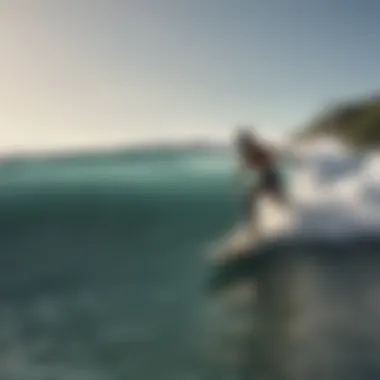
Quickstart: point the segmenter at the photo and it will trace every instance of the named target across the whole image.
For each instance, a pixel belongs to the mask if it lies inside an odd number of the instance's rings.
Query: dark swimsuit
[[[257,150],[247,152],[248,161],[254,162],[259,164],[259,169],[254,164],[253,169],[257,171],[258,177],[258,182],[255,186],[255,192],[264,193],[281,194],[282,190],[282,183],[281,179],[280,174],[277,169],[275,163],[268,157],[266,152],[260,149],[255,148]]]
[[[250,219],[252,214],[251,215],[252,206],[257,205],[257,202],[260,196],[268,194],[280,197],[284,196],[284,188],[281,176],[275,164],[271,162],[266,161],[266,157],[265,153],[259,152],[253,156],[253,161],[266,163],[261,168],[257,170],[258,177],[258,181],[254,185],[251,191],[248,196],[248,207],[246,204],[244,212],[248,220]]]
[[[277,194],[282,194],[282,182],[279,174],[277,168],[271,166],[268,167],[263,169],[259,171],[259,175],[258,186],[257,191],[267,193],[267,192]]]

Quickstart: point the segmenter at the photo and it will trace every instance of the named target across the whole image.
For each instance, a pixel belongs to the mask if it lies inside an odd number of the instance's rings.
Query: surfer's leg
[[[285,207],[289,208],[291,206],[290,197],[285,185],[284,181],[280,178],[278,176],[275,186],[273,186],[272,191],[272,196],[277,203],[282,206]]]
[[[246,201],[244,205],[244,220],[249,221],[253,218],[254,218],[257,212],[257,199],[259,191],[256,187],[253,187],[249,192],[246,198]]]
[[[277,170],[271,170],[268,174],[266,178],[264,189],[265,194],[270,196],[275,202],[282,206],[287,207],[290,205],[288,194],[286,193],[285,186],[281,177]]]
[[[271,195],[272,199],[281,206],[285,207],[289,207],[290,205],[289,198],[285,192],[276,190],[277,191],[272,191],[270,195]]]
[[[245,221],[249,226],[249,228],[253,235],[259,234],[258,206],[259,197],[260,197],[262,193],[262,189],[259,185],[259,187],[256,187],[251,190],[248,196],[248,202],[246,205],[246,217]]]

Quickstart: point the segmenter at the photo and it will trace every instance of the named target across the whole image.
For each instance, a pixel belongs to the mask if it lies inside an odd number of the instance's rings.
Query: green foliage
[[[297,134],[297,139],[308,139],[324,135],[328,135],[337,137],[353,147],[358,148],[376,147],[380,146],[380,96],[376,96],[365,100],[338,106],[321,115],[308,125],[306,129]]]

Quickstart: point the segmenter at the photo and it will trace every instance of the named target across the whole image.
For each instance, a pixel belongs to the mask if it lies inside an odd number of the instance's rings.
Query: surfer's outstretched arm
[[[302,161],[300,157],[290,148],[279,148],[278,147],[270,149],[270,152],[273,157],[275,157],[277,162],[286,162],[290,164],[293,164],[298,166],[302,164]]]

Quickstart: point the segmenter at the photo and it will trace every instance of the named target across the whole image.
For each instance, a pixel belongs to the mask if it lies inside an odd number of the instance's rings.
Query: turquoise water
[[[0,293],[1,379],[164,379],[196,379],[204,377],[204,363],[199,346],[199,315],[207,269],[203,261],[203,252],[206,245],[226,231],[236,218],[238,201],[230,182],[232,162],[227,152],[208,152],[201,148],[177,149],[173,148],[124,152],[67,158],[39,158],[5,162],[1,168],[0,203],[2,212],[0,218]]]
[[[234,225],[241,210],[241,195],[231,181],[234,164],[229,151],[194,148],[155,148],[66,157],[3,160],[0,170],[0,380],[122,380],[256,379],[252,373],[276,374],[278,379],[379,379],[380,331],[378,327],[380,312],[377,301],[380,275],[379,241],[371,239],[337,245],[327,242],[292,242],[291,246],[269,246],[263,255],[231,263],[225,267],[213,268],[203,260],[205,248]],[[250,287],[252,279],[256,281],[258,298]],[[228,298],[235,285],[243,289]],[[243,294],[248,298],[239,303]]]

